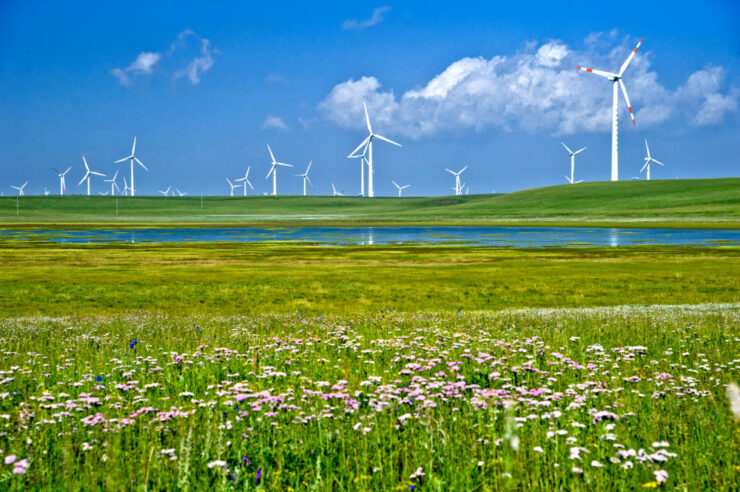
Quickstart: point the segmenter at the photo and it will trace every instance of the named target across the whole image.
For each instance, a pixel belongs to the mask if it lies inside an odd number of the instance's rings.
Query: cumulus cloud
[[[185,77],[193,84],[199,84],[202,75],[208,71],[214,64],[213,54],[219,53],[210,47],[209,39],[202,38],[196,33],[189,29],[185,29],[177,35],[175,40],[163,56],[160,52],[141,52],[130,65],[125,68],[114,68],[109,72],[116,77],[122,86],[130,86],[136,76],[152,74],[157,66],[165,64],[159,71],[173,75],[173,79]],[[199,54],[191,58],[193,47],[192,43],[188,44],[188,38],[196,38],[200,47]],[[174,70],[178,65],[182,67],[185,62],[184,68]]]
[[[262,129],[275,129],[281,131],[287,131],[288,127],[282,118],[272,115],[268,115],[262,125]]]
[[[366,102],[374,124],[388,131],[414,139],[431,137],[441,133],[493,130],[507,131],[546,132],[557,134],[609,131],[611,127],[611,89],[609,80],[574,69],[576,65],[616,72],[633,47],[635,42],[618,41],[613,33],[591,37],[584,50],[578,51],[559,41],[527,45],[523,51],[511,56],[467,57],[454,62],[424,85],[396,96],[392,90],[384,90],[379,80],[371,76],[348,80],[335,86],[319,105],[320,112],[328,119],[345,128],[363,129],[364,125],[362,102]],[[679,87],[671,89],[661,84],[656,73],[650,69],[650,54],[638,51],[624,77],[639,128],[667,122],[698,126],[720,123],[727,114],[737,111],[739,92],[737,88],[722,90],[726,71],[721,67],[707,66],[695,72]],[[620,96],[620,119],[627,118],[626,106]]]
[[[385,13],[390,11],[390,7],[384,6],[374,9],[372,16],[368,19],[359,21],[354,19],[348,19],[343,22],[342,27],[345,30],[361,30],[378,24],[383,22]]]
[[[122,69],[120,68],[113,68],[110,73],[116,77],[121,85],[126,86],[131,85],[131,76],[135,76],[149,74],[153,72],[155,67],[162,57],[161,53],[155,52],[142,52],[137,57],[128,67]]]

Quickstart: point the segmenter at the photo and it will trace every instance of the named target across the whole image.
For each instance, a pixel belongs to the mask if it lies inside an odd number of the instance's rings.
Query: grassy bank
[[[0,227],[86,227],[109,226],[141,227],[162,226],[274,226],[420,224],[559,225],[740,228],[740,178],[719,179],[598,182],[554,186],[505,194],[438,197],[379,198],[299,196],[271,197],[258,196],[238,197],[202,197],[185,197],[166,197],[37,196],[0,198]]]
[[[735,490],[740,479],[740,424],[732,419],[725,386],[740,377],[737,309],[619,309],[509,313],[417,314],[381,313],[324,319],[298,316],[218,317],[139,316],[5,319],[1,322],[0,489],[11,491],[46,490],[340,490],[637,490],[645,487],[684,490]]]
[[[112,314],[142,310],[166,313],[206,313],[229,314],[289,313],[335,314],[389,310],[414,311],[442,310],[446,311],[538,307],[579,307],[633,304],[688,304],[740,301],[740,249],[733,247],[711,248],[646,246],[623,248],[595,248],[514,250],[456,246],[324,247],[258,244],[154,244],[74,245],[4,242],[0,248],[0,309],[6,315],[39,314],[43,315]]]

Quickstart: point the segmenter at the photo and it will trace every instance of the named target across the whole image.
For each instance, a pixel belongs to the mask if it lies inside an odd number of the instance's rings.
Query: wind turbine
[[[188,192],[183,192],[176,188],[175,189],[175,190],[180,198],[188,194]]]
[[[648,144],[646,138],[645,140],[647,155],[644,159],[645,163],[639,173],[646,169],[647,170],[646,177],[647,180],[650,180],[650,163],[653,162],[661,166],[665,165],[651,157]]]
[[[44,196],[48,196],[50,192],[49,191],[46,186],[44,189]]]
[[[115,196],[115,191],[116,189],[120,190],[121,189],[117,186],[116,181],[118,171],[117,169],[112,178],[113,179],[107,180],[103,180],[106,182],[110,182],[111,184],[111,190],[110,192],[111,196]]]
[[[367,159],[368,171],[368,197],[374,197],[373,178],[373,148],[372,146],[374,139],[379,139],[400,147],[400,144],[380,135],[373,133],[366,105],[363,101],[363,103],[366,119],[366,123],[369,134],[363,141],[348,157],[357,157],[356,152],[360,150],[362,147],[367,146],[366,150],[368,155]]]
[[[230,196],[233,197],[234,195],[234,189],[239,186],[234,184],[230,181],[228,177],[226,179],[230,187]]]
[[[130,177],[131,183],[130,188],[130,196],[135,196],[134,185],[134,161],[138,163],[141,167],[148,171],[146,167],[139,159],[135,157],[136,137],[134,139],[131,154],[128,156],[118,160],[113,163],[121,163],[129,159],[131,172]]]
[[[606,78],[612,82],[613,90],[612,129],[612,148],[611,171],[611,181],[618,181],[618,85],[621,90],[628,108],[634,127],[635,125],[635,119],[625,86],[622,80],[623,75],[642,42],[644,38],[641,39],[622,65],[618,73],[605,72],[577,66],[577,69],[593,73]]]
[[[344,196],[344,194],[336,190],[336,189],[333,183],[332,184],[333,196]]]
[[[254,192],[254,189],[251,183],[248,179],[249,173],[251,169],[251,166],[248,166],[248,168],[246,172],[244,177],[237,179],[233,180],[236,182],[243,182],[243,195],[247,197],[247,183]]]
[[[277,185],[276,170],[277,166],[294,167],[290,164],[284,163],[276,161],[274,156],[269,145],[267,147],[271,157],[271,167],[265,179],[268,179],[272,173],[273,179],[273,191],[272,195],[277,197]]]
[[[84,176],[77,186],[79,187],[81,184],[87,180],[87,195],[90,196],[90,181],[91,175],[96,175],[100,176],[107,177],[107,175],[90,170],[86,161],[84,154],[82,154],[82,157],[86,172]]]
[[[128,196],[131,190],[126,181],[125,176],[123,179],[124,183],[124,187],[123,194],[124,196]]]
[[[446,171],[454,175],[455,177],[455,187],[453,188],[456,196],[461,194],[462,192],[462,188],[460,180],[460,175],[470,166],[466,166],[459,171],[457,173],[449,169],[445,168]]]
[[[311,185],[312,188],[313,186],[308,177],[308,173],[312,164],[312,161],[310,161],[306,170],[303,174],[297,174],[296,176],[302,177],[303,179],[303,196],[306,196],[306,182]]]
[[[99,195],[104,196],[106,196],[110,193],[107,191],[103,192],[99,191]]]
[[[170,191],[172,187],[173,186],[169,186],[166,190],[158,190],[159,193],[166,197],[167,196],[168,196]]]
[[[18,190],[19,194],[19,196],[24,196],[24,190],[25,186],[29,183],[28,182],[27,180],[23,185],[19,187],[13,186],[10,187]]]
[[[63,173],[54,168],[52,168],[58,175],[60,179],[60,195],[64,195],[64,192],[66,188],[65,177],[66,174],[71,170],[72,166],[69,166],[68,169],[63,172]]]
[[[363,148],[362,153],[358,155],[359,154],[352,154],[347,157],[350,158],[360,158],[361,166],[361,189],[360,196],[365,196],[364,191],[365,186],[364,177],[364,167],[367,163],[367,159],[366,155],[368,148],[367,143]]]
[[[571,166],[571,170],[570,177],[565,176],[566,180],[571,184],[578,183],[582,182],[584,180],[574,181],[574,161],[575,155],[581,152],[587,148],[587,147],[582,148],[574,152],[570,149],[562,142],[561,143],[570,155]]]
[[[391,181],[398,190],[398,197],[401,197],[402,195],[402,191],[407,188],[411,186],[410,185],[400,186],[394,181]]]

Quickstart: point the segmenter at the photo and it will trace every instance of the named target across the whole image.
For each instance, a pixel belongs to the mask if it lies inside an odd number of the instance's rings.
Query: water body
[[[0,239],[7,238],[48,241],[58,243],[141,243],[164,242],[299,242],[323,245],[377,245],[400,244],[450,245],[457,244],[502,247],[565,247],[655,245],[694,245],[699,246],[740,245],[740,230],[661,229],[528,227],[473,227],[431,226],[427,227],[315,227],[273,229],[251,228],[202,228],[152,229],[36,230],[32,231],[14,230],[0,230]]]

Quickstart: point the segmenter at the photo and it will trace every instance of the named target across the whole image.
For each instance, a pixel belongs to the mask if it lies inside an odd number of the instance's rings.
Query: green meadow
[[[370,199],[357,197],[293,196],[202,197],[197,196],[173,197],[32,196],[0,198],[0,227],[85,227],[108,226],[142,227],[161,226],[260,226],[410,224],[567,225],[660,227],[737,228],[740,214],[740,178],[598,182],[554,186],[502,194],[437,197],[382,197]]]

